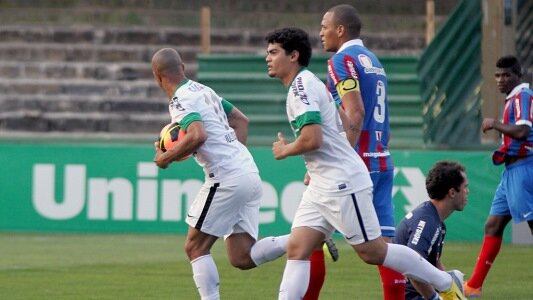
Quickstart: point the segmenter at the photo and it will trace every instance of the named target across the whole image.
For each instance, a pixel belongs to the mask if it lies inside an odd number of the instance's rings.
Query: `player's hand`
[[[303,180],[304,185],[307,185],[305,186],[309,185],[309,184],[311,180],[311,178],[308,172],[306,172],[304,176],[304,182]]]
[[[273,143],[272,147],[272,151],[274,156],[276,160],[280,160],[286,158],[287,156],[285,153],[285,149],[287,144],[286,140],[281,132],[280,133],[279,131],[277,136],[278,140]]]
[[[164,152],[160,149],[158,140],[157,142],[154,142],[155,154],[154,159],[153,159],[157,166],[163,169],[166,169],[168,166],[170,164],[163,161],[161,156],[162,156]]]
[[[485,118],[482,123],[482,129],[483,133],[494,128],[494,125],[495,119],[491,118]]]

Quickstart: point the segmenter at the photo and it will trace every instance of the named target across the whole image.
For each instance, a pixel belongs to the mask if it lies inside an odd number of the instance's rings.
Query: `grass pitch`
[[[184,237],[172,235],[83,235],[0,233],[0,299],[199,299],[192,277],[190,265],[183,251]],[[342,240],[337,241],[341,256],[338,262],[327,261],[327,276],[320,299],[382,299],[380,279],[376,268],[362,263],[347,244]],[[221,282],[221,298],[234,300],[245,299],[277,299],[277,293],[285,262],[285,257],[249,271],[241,271],[231,267],[227,261],[223,244],[219,240],[212,251],[219,270]],[[505,244],[485,283],[483,299],[533,299],[533,288],[530,284],[533,280],[531,256],[533,247]],[[460,269],[469,276],[481,245],[474,243],[449,243],[445,246],[443,261],[448,268]]]

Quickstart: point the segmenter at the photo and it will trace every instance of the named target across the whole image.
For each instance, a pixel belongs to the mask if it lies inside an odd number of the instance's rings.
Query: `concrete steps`
[[[153,53],[162,47],[171,47],[179,50],[186,65],[186,73],[189,78],[197,79],[200,38],[198,29],[172,27],[108,26],[9,25],[0,26],[0,137],[19,134],[23,136],[38,132],[42,136],[56,136],[61,133],[67,136],[110,136],[114,138],[121,135],[155,138],[161,127],[169,121],[166,97],[154,81],[150,63]],[[260,30],[223,29],[212,28],[211,44],[213,53],[227,54],[262,55],[265,51],[264,32]],[[391,50],[408,53],[419,50],[420,45],[412,46],[422,40],[413,36],[382,33],[365,37],[366,44],[377,49],[376,53],[386,53]],[[250,100],[246,111],[258,136],[249,138],[252,143],[262,143],[270,138],[272,124],[287,127],[285,118],[263,117],[264,107]],[[275,113],[284,116],[284,99],[277,94],[278,83],[272,80],[272,84],[260,84],[266,102],[276,102]],[[225,74],[219,74],[215,77],[231,80],[225,83],[235,85],[235,93],[247,92],[240,89],[254,80],[253,76],[239,79]],[[316,32],[311,36],[315,55],[324,54]],[[246,103],[245,96],[237,96],[237,102]],[[275,94],[275,98],[265,98],[268,93]],[[210,78],[204,78],[206,84],[211,84]]]

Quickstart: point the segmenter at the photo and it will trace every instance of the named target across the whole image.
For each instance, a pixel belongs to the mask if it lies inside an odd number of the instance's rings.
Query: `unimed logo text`
[[[179,180],[175,179],[162,179],[158,177],[158,169],[153,162],[138,162],[136,170],[136,176],[133,180],[122,177],[109,178],[99,177],[93,177],[87,178],[87,166],[82,164],[68,164],[64,166],[62,179],[58,174],[55,164],[33,164],[32,183],[32,203],[37,213],[44,218],[52,220],[67,220],[79,217],[83,217],[89,220],[146,221],[178,222],[184,220],[188,208],[194,199],[203,182],[198,179]],[[301,195],[305,188],[302,182],[292,181],[277,189],[269,182],[263,181],[263,195],[260,216],[260,224],[276,223],[277,211],[286,222],[291,222],[298,205]],[[427,199],[424,182],[425,178],[419,168],[396,168],[395,175],[401,172],[408,182],[409,186],[394,187],[392,196],[401,191],[409,203],[404,209],[408,211]],[[61,200],[57,195],[56,187],[63,190]]]

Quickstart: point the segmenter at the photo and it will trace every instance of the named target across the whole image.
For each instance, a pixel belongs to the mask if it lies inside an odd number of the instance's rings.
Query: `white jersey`
[[[287,100],[286,104],[288,119],[296,137],[300,135],[300,130],[307,124],[320,124],[323,135],[323,142],[320,148],[316,150],[303,155],[307,169],[311,178],[309,188],[321,194],[332,195],[350,194],[372,186],[371,178],[364,163],[351,146],[343,133],[342,124],[334,100],[323,83],[310,71],[304,68],[297,75],[288,89]]]
[[[206,177],[215,180],[233,178],[248,173],[259,173],[254,161],[247,148],[238,141],[235,132],[229,125],[222,104],[222,98],[215,93],[211,88],[194,81],[186,79],[176,90],[169,104],[169,111],[171,116],[172,122],[177,122],[185,131],[191,122],[196,121],[202,122],[208,137],[204,144],[199,148],[194,156],[197,162],[204,170]]]

